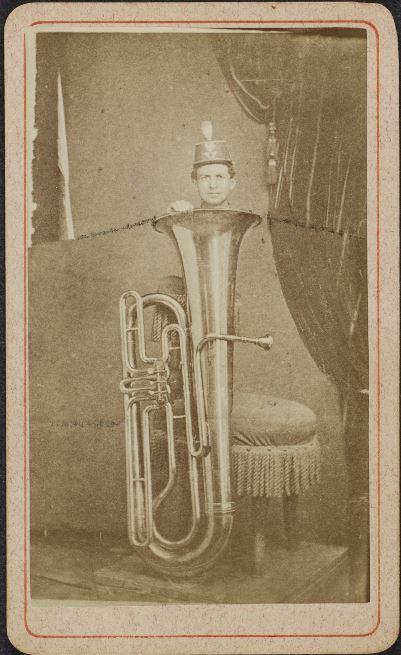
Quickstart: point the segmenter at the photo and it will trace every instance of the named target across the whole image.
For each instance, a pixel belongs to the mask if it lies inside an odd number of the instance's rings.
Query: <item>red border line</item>
[[[380,516],[380,354],[380,189],[380,131],[380,87],[379,66],[380,60],[379,51],[379,33],[377,28],[372,22],[364,20],[345,20],[242,20],[218,20],[214,21],[206,20],[164,20],[153,21],[149,20],[127,21],[35,21],[30,26],[58,24],[198,24],[335,24],[362,24],[372,28],[376,38],[376,232],[377,302],[376,306],[377,312],[378,385],[377,392],[377,436],[378,458],[377,469],[378,483],[377,487],[378,501],[378,551],[377,555],[378,573],[378,616],[376,626],[367,633],[359,633],[261,634],[189,634],[173,635],[169,634],[149,635],[53,635],[37,634],[31,631],[27,621],[28,599],[27,542],[27,367],[27,205],[27,161],[26,144],[27,140],[26,129],[27,125],[26,110],[27,106],[26,93],[27,65],[25,34],[23,39],[24,73],[24,135],[23,139],[24,155],[24,174],[23,178],[24,198],[24,622],[27,633],[31,636],[37,638],[66,639],[159,639],[182,638],[307,638],[320,637],[324,638],[339,637],[367,637],[375,633],[381,622],[381,597]]]
[[[155,25],[160,24],[189,24],[219,24],[223,25],[228,24],[302,24],[362,24],[370,26],[376,31],[375,25],[369,21],[363,20],[354,20],[350,19],[340,20],[213,20],[181,20],[139,20],[117,21],[113,20],[109,21],[94,21],[88,20],[62,21],[37,21],[30,24],[30,26],[58,24],[147,24],[151,24]]]
[[[381,489],[380,487],[381,477],[380,461],[381,429],[380,415],[381,399],[380,395],[381,383],[380,354],[380,264],[380,155],[380,132],[379,109],[380,83],[380,62],[379,33],[375,28],[376,38],[376,271],[377,277],[376,281],[377,315],[377,447],[378,451],[377,466],[378,522],[378,544],[377,548],[378,584],[378,626],[380,625],[381,617],[381,554],[380,550],[381,542],[380,521],[381,517],[380,496]]]
[[[24,365],[24,415],[23,419],[24,429],[24,452],[23,456],[24,478],[24,604],[25,610],[24,614],[25,622],[25,626],[27,629],[26,612],[28,597],[27,564],[27,160],[26,153],[27,131],[27,114],[26,109],[27,105],[26,92],[26,78],[27,74],[26,45],[25,34],[23,41],[24,65],[24,99],[23,103],[24,111],[24,137],[23,135],[24,147],[23,178],[24,194],[24,204],[23,208],[24,222],[23,234],[24,250],[24,324],[23,345],[24,353],[23,357]]]

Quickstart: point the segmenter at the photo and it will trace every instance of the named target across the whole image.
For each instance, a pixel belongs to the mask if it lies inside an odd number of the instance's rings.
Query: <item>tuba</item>
[[[272,339],[268,334],[257,339],[234,335],[234,305],[237,263],[240,244],[247,230],[260,222],[261,218],[253,213],[222,209],[200,210],[165,215],[154,220],[154,228],[159,232],[167,234],[174,243],[180,257],[186,292],[186,311],[175,298],[160,292],[142,296],[133,290],[123,293],[120,302],[123,372],[120,388],[124,396],[125,418],[128,527],[129,541],[154,569],[170,576],[185,576],[194,575],[209,568],[225,550],[231,533],[234,511],[231,489],[231,416],[233,389],[233,342],[256,344],[265,350],[271,349]],[[187,533],[174,541],[160,533],[155,516],[158,509],[174,488],[177,478],[176,455],[176,430],[177,420],[185,425],[185,445],[188,457],[188,482],[191,510],[191,522]],[[155,497],[152,481],[152,414],[155,410],[165,413],[168,460],[168,481]],[[144,310],[151,305],[160,305],[174,316],[174,321],[163,328],[161,336],[161,354],[156,357],[148,356],[146,347]],[[173,349],[179,349],[184,413],[175,416],[173,403],[169,364]]]

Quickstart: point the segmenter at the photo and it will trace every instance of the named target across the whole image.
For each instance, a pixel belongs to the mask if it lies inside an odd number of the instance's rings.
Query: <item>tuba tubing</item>
[[[123,368],[123,379],[119,387],[124,395],[125,415],[128,533],[130,542],[152,567],[162,573],[174,576],[191,576],[210,568],[226,548],[232,528],[234,511],[231,490],[231,417],[233,386],[233,343],[238,342],[256,344],[266,351],[272,347],[272,338],[268,335],[256,339],[234,335],[234,305],[237,261],[242,239],[247,230],[261,221],[260,217],[252,213],[217,209],[165,215],[154,221],[155,230],[169,235],[179,255],[186,289],[187,311],[173,298],[159,293],[141,296],[135,291],[127,291],[120,300]],[[190,529],[183,538],[173,541],[160,534],[155,521],[155,514],[174,487],[176,480],[175,433],[175,418],[169,384],[169,357],[172,332],[178,335],[181,363],[189,484],[192,518]],[[162,409],[166,415],[168,458],[168,481],[157,497],[153,498],[151,453],[151,412]],[[146,352],[144,308],[160,304],[174,313],[175,321],[162,329],[161,356],[151,358]]]

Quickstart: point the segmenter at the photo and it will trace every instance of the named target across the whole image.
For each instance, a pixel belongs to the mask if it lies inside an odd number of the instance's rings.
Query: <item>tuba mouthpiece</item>
[[[262,348],[267,351],[268,351],[272,348],[273,344],[273,338],[271,335],[267,334],[259,338],[258,339],[256,343]]]

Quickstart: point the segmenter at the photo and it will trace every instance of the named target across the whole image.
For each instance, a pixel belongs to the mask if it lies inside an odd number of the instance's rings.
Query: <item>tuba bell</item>
[[[266,350],[271,349],[272,339],[269,335],[258,338],[249,338],[234,335],[234,307],[237,261],[241,242],[247,230],[261,221],[260,217],[252,213],[224,209],[200,210],[165,215],[154,220],[154,229],[171,237],[179,255],[186,292],[186,311],[175,298],[161,292],[142,296],[135,291],[123,293],[120,301],[123,377],[120,388],[124,396],[125,420],[128,526],[129,541],[155,570],[171,576],[185,576],[194,575],[211,567],[227,546],[233,523],[234,507],[231,490],[231,418],[233,387],[233,343],[238,342],[255,344]],[[177,480],[176,451],[176,421],[184,422],[188,467],[189,498],[191,506],[191,521],[187,534],[174,541],[160,533],[155,516],[158,509],[171,492]],[[163,489],[155,496],[152,481],[151,447],[152,443],[152,412],[161,411],[165,414],[168,461],[168,479]],[[162,328],[160,356],[148,356],[146,345],[144,312],[147,307],[158,305],[169,311],[175,320]],[[184,412],[178,416],[174,413],[169,363],[173,348],[179,348]]]

